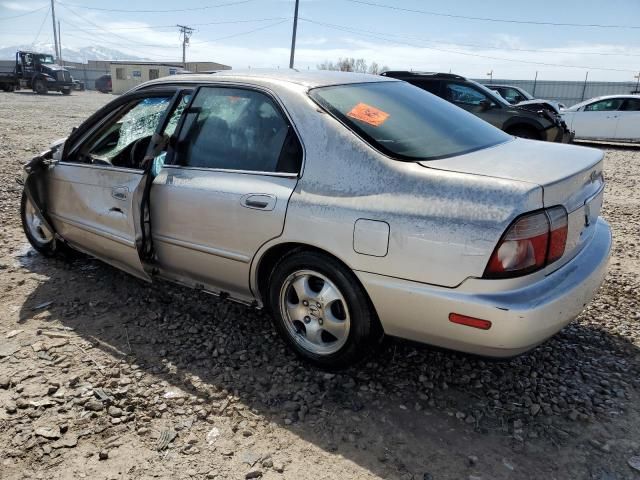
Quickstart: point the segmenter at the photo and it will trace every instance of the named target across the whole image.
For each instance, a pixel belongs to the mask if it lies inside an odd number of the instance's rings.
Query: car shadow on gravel
[[[40,282],[21,307],[20,322],[29,323],[36,316],[54,327],[68,327],[81,337],[88,359],[97,348],[113,356],[113,367],[124,361],[200,399],[210,415],[243,419],[235,402],[245,405],[252,414],[285,428],[326,451],[335,452],[383,478],[430,478],[431,472],[456,471],[450,478],[465,478],[476,470],[468,456],[515,458],[522,478],[538,478],[551,473],[563,479],[563,460],[548,457],[562,445],[582,445],[583,431],[597,419],[609,422],[624,415],[640,387],[639,351],[624,335],[612,334],[608,327],[635,305],[633,290],[627,295],[606,284],[599,298],[615,295],[614,307],[598,299],[578,321],[531,353],[507,361],[495,362],[393,340],[364,364],[336,373],[322,372],[296,359],[274,333],[268,316],[263,312],[171,284],[147,284],[99,262],[82,257],[71,262],[43,258],[31,251],[20,257],[21,267],[37,274]],[[145,396],[142,386],[130,389],[121,403],[129,403],[142,415],[159,415],[157,401]],[[504,465],[481,467],[487,478],[506,478],[513,473]],[[570,478],[591,478],[592,468],[571,466]],[[110,382],[94,370],[85,380],[107,389]],[[592,456],[596,464],[609,461],[599,452],[592,453],[583,445],[580,458]],[[163,418],[176,419],[173,402],[167,398]]]
[[[603,142],[581,141],[577,141],[573,143],[576,145],[600,149],[615,150],[620,151],[629,151],[634,152],[640,151],[640,143],[611,143]]]

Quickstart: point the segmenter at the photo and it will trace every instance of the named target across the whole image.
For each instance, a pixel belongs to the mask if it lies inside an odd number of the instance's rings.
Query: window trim
[[[295,173],[279,172],[258,171],[254,170],[247,170],[227,169],[203,167],[196,167],[173,164],[164,164],[162,169],[168,168],[172,169],[189,170],[209,172],[220,173],[239,174],[256,175],[285,178],[298,178],[299,174]]]
[[[245,170],[218,168],[200,167],[194,167],[186,165],[178,165],[174,149],[167,157],[164,167],[180,168],[185,169],[218,172],[236,173],[294,178],[300,178],[303,174],[306,157],[306,150],[302,138],[284,105],[274,93],[270,90],[256,85],[227,82],[218,82],[214,83],[199,84],[192,89],[192,96],[181,117],[174,133],[174,137],[179,137],[182,133],[187,115],[200,91],[207,88],[223,88],[247,90],[264,94],[272,101],[277,110],[282,116],[288,126],[296,137],[301,148],[302,152],[302,156],[299,171],[295,173],[289,172],[278,172],[255,170]]]

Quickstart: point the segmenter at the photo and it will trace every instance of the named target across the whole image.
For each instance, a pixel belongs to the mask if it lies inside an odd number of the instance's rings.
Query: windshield
[[[35,57],[37,62],[41,64],[55,64],[54,59],[52,55],[36,55]]]
[[[465,153],[489,147],[510,140],[510,136],[471,114],[417,87],[405,82],[373,82],[369,83],[322,87],[311,90],[310,96],[335,117],[354,131],[375,148],[392,157],[407,161],[432,160]]]

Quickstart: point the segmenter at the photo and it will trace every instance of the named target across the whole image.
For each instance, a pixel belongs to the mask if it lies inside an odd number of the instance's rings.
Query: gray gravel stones
[[[43,437],[47,439],[56,439],[60,438],[61,434],[59,426],[50,426],[48,427],[41,427],[36,429],[34,433],[39,436]]]

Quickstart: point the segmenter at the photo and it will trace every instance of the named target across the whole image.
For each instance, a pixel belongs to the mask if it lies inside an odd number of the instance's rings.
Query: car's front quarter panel
[[[454,288],[469,277],[481,277],[494,247],[511,221],[520,214],[542,207],[542,191],[537,185],[426,168],[418,164],[393,160],[377,152],[327,113],[305,117],[298,125],[305,147],[305,165],[302,177],[290,199],[283,235],[273,243],[292,242],[315,246],[333,254],[354,270],[368,272]],[[387,251],[380,247],[366,255],[354,242],[354,234],[362,235],[358,220],[372,220],[386,223],[389,227]],[[378,247],[384,238],[385,227],[373,231],[381,237],[370,242]]]

